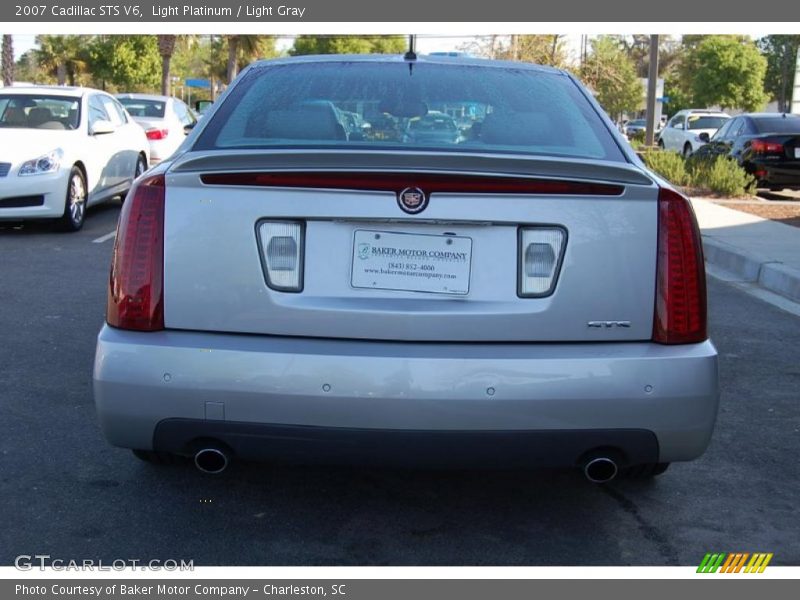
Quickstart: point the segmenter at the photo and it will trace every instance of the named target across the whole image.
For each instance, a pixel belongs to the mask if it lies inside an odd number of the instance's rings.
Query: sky
[[[35,34],[16,34],[12,36],[13,40],[15,59],[16,61],[23,54],[34,47],[35,47]]]

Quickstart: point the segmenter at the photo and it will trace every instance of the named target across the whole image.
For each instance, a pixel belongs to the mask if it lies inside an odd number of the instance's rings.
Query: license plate
[[[465,295],[469,293],[471,264],[472,238],[444,235],[432,235],[363,230],[356,230],[354,237],[351,284],[355,288],[376,289],[456,295]]]
[[[794,150],[794,155],[796,159],[800,159],[800,147],[796,147]]]

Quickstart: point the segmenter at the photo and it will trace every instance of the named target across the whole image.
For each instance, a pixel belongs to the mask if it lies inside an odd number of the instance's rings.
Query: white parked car
[[[186,104],[179,99],[165,96],[141,94],[123,94],[116,97],[132,117],[144,129],[150,145],[150,162],[152,166],[171,156],[183,142],[187,133],[193,128],[197,121],[193,113]]]
[[[661,133],[658,144],[660,148],[679,152],[688,157],[708,142],[711,136],[731,117],[725,113],[707,110],[690,109],[677,112],[669,121]]]
[[[127,114],[124,108],[109,94],[94,89],[32,86],[7,88],[0,91],[0,221],[16,221],[32,219],[57,219],[61,228],[70,231],[79,230],[83,224],[87,206],[126,193],[135,178],[148,168],[149,150],[144,131]]]

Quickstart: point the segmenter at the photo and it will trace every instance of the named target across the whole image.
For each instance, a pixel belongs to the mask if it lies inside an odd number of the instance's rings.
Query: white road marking
[[[92,243],[102,243],[110,239],[114,238],[116,234],[116,230],[114,230],[109,233],[97,238],[92,241]]]

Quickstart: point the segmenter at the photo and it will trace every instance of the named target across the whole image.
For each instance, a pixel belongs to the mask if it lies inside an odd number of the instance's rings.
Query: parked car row
[[[757,187],[774,190],[789,189],[800,189],[800,115],[775,113],[748,113],[732,117],[724,112],[702,109],[687,109],[676,113],[668,122],[658,137],[658,145],[661,149],[678,152],[685,156],[710,157],[724,155],[734,160],[756,179]]]
[[[0,221],[17,221],[37,219],[52,219],[65,231],[77,231],[83,226],[87,207],[125,194],[139,175],[174,152],[197,121],[191,110],[180,100],[161,96],[127,95],[115,97],[103,91],[85,88],[39,86],[15,87],[0,89]]]

